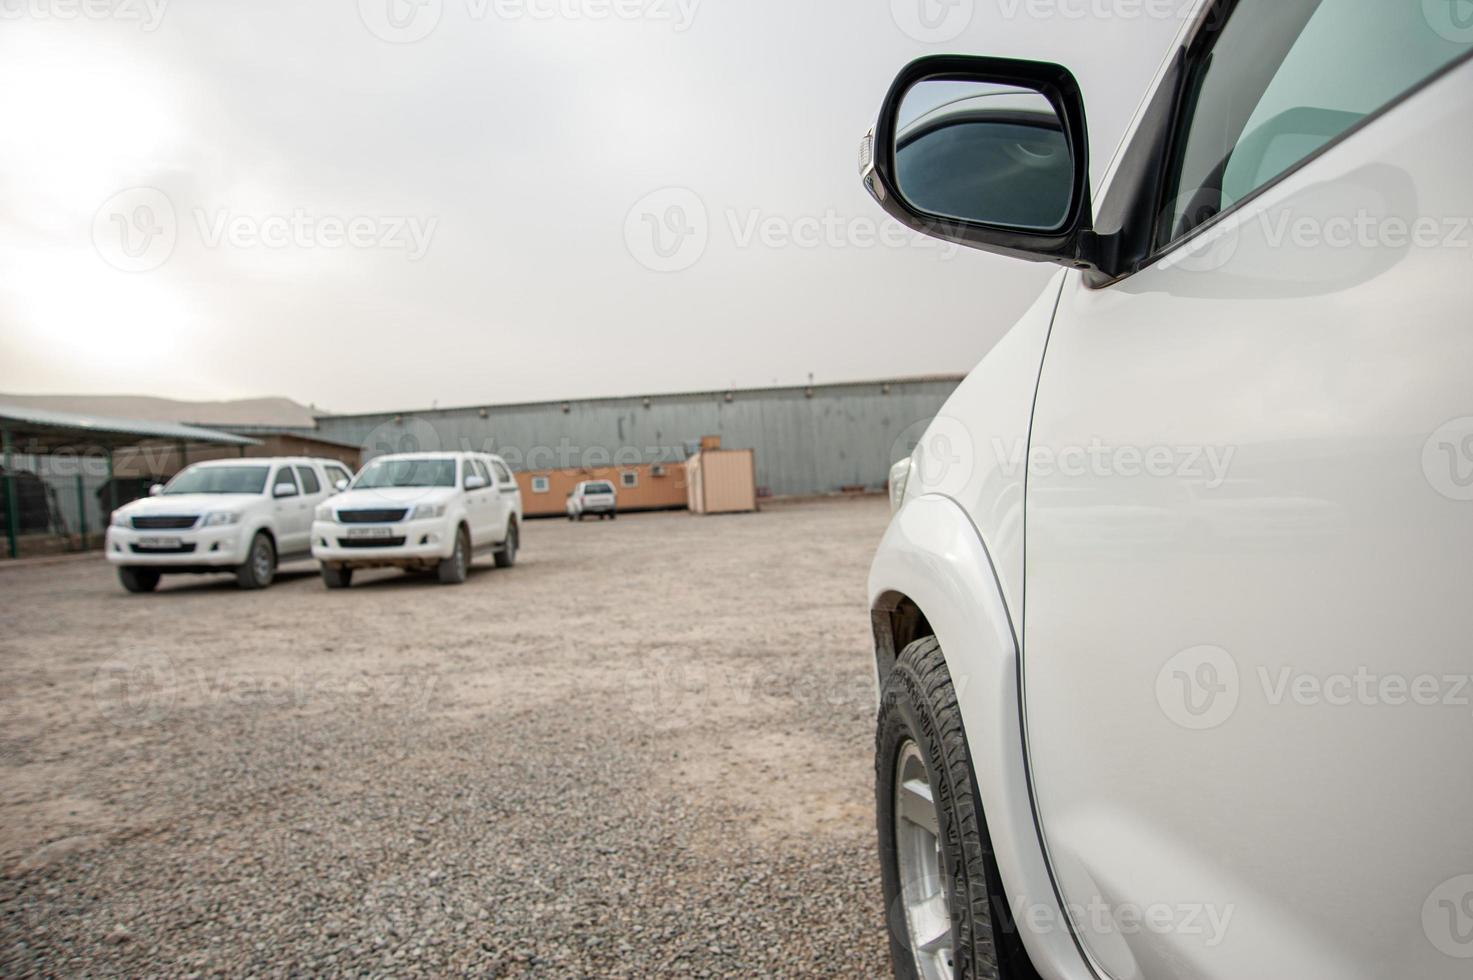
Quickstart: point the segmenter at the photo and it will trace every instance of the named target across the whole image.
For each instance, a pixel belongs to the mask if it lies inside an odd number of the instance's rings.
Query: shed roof
[[[241,446],[259,445],[258,440],[217,430],[175,423],[130,419],[56,411],[12,405],[0,405],[0,428],[10,433],[13,451],[42,454],[61,449],[88,445],[112,448],[153,441],[219,444]]]

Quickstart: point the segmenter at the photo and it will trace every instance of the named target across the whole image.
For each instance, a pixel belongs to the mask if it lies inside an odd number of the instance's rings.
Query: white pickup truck
[[[186,468],[165,485],[154,485],[150,497],[128,503],[113,512],[105,543],[107,559],[118,567],[121,582],[129,592],[153,592],[164,573],[233,573],[242,589],[258,589],[270,585],[279,562],[309,556],[309,533],[314,508],[335,492],[335,487],[352,477],[344,465],[332,459],[286,458],[234,459],[203,462]]]
[[[509,468],[500,457],[483,453],[453,452],[385,455],[367,464],[347,491],[317,509],[311,532],[312,554],[321,564],[321,572],[327,588],[349,587],[355,569],[389,567],[417,570],[435,569],[442,584],[464,582],[474,553],[491,550],[497,567],[510,567],[516,560],[522,516],[521,492]]]

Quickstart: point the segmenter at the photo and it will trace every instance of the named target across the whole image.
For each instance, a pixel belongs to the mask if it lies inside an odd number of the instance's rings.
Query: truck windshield
[[[353,485],[354,489],[364,489],[402,487],[455,487],[456,464],[454,459],[398,459],[376,461],[369,464],[358,477]]]
[[[264,491],[270,467],[265,466],[208,466],[189,468],[179,474],[168,484],[163,493],[167,495],[184,494],[260,494]]]
[[[585,486],[584,494],[609,494],[614,492],[612,486],[607,483],[590,483]]]

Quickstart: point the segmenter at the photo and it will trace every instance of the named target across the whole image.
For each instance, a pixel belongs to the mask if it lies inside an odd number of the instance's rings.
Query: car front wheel
[[[276,567],[276,551],[271,539],[264,531],[259,531],[253,538],[245,562],[236,569],[237,585],[243,589],[262,589],[268,587],[274,578]]]
[[[467,580],[470,551],[469,534],[463,526],[457,531],[454,549],[449,557],[440,561],[436,569],[439,581],[443,584],[460,584]]]
[[[881,873],[895,976],[908,980],[1037,980],[1012,921],[988,834],[953,684],[938,642],[929,636],[905,648],[885,681],[877,723],[876,797]]]
[[[323,564],[321,568],[321,574],[325,587],[329,589],[339,589],[348,588],[351,584],[353,573],[353,568],[345,566],[336,566]]]
[[[144,568],[122,567],[118,569],[121,583],[129,593],[149,593],[156,589],[160,580],[160,573],[156,570]]]

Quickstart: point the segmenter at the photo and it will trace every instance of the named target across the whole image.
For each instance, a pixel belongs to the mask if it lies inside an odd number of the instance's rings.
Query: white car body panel
[[[1033,308],[956,391],[914,455],[902,504],[870,571],[871,607],[883,611],[901,595],[918,605],[938,638],[954,680],[1000,869],[1033,964],[1045,978],[1468,977],[1473,959],[1473,789],[1459,767],[1473,749],[1469,675],[1473,580],[1473,283],[1473,186],[1465,165],[1473,149],[1473,65],[1466,61],[1304,165],[1157,265],[1101,289],[1087,289],[1079,272],[1059,273]],[[1292,222],[1358,214],[1384,219],[1445,218],[1462,247],[1347,247],[1294,239]],[[1344,699],[1342,682],[1359,671],[1393,681],[1370,705]],[[1198,452],[1153,476],[1145,455],[1156,448]],[[1193,680],[1203,662],[1231,681],[1218,701]],[[1021,669],[998,630],[1008,622],[1021,625]],[[1445,703],[1415,704],[1416,685],[1432,677]],[[1128,920],[1131,911],[1168,914],[1164,929]],[[1124,145],[1129,143],[1155,93],[1146,93]],[[956,525],[957,505],[975,526],[969,539]]]
[[[1374,217],[1473,216],[1473,65],[1465,64],[1305,167],[1205,235],[1185,263],[1167,260],[1111,287],[1089,291],[1073,275],[1061,298],[1038,395],[1033,448],[1061,461],[1071,446],[1177,452],[1170,475],[1151,476],[1135,464],[1033,472],[1030,483],[1025,671],[1030,756],[1048,848],[1068,904],[1212,904],[1233,919],[1220,944],[1075,924],[1108,976],[1368,978],[1468,976],[1469,963],[1444,957],[1423,935],[1422,903],[1447,878],[1473,870],[1473,785],[1447,765],[1473,755],[1473,728],[1467,706],[1273,702],[1285,672],[1325,680],[1365,670],[1377,677],[1467,676],[1473,621],[1473,505],[1438,493],[1424,467],[1424,449],[1443,424],[1472,414],[1469,248],[1317,248],[1274,236],[1287,222],[1369,211]],[[1232,716],[1203,731],[1180,726],[1158,702],[1157,678],[1174,656],[1204,647],[1227,651],[1211,665],[1238,701]],[[1197,708],[1210,703],[1193,670],[1209,654],[1189,653],[1179,664]],[[1192,473],[1181,449],[1203,452]]]

